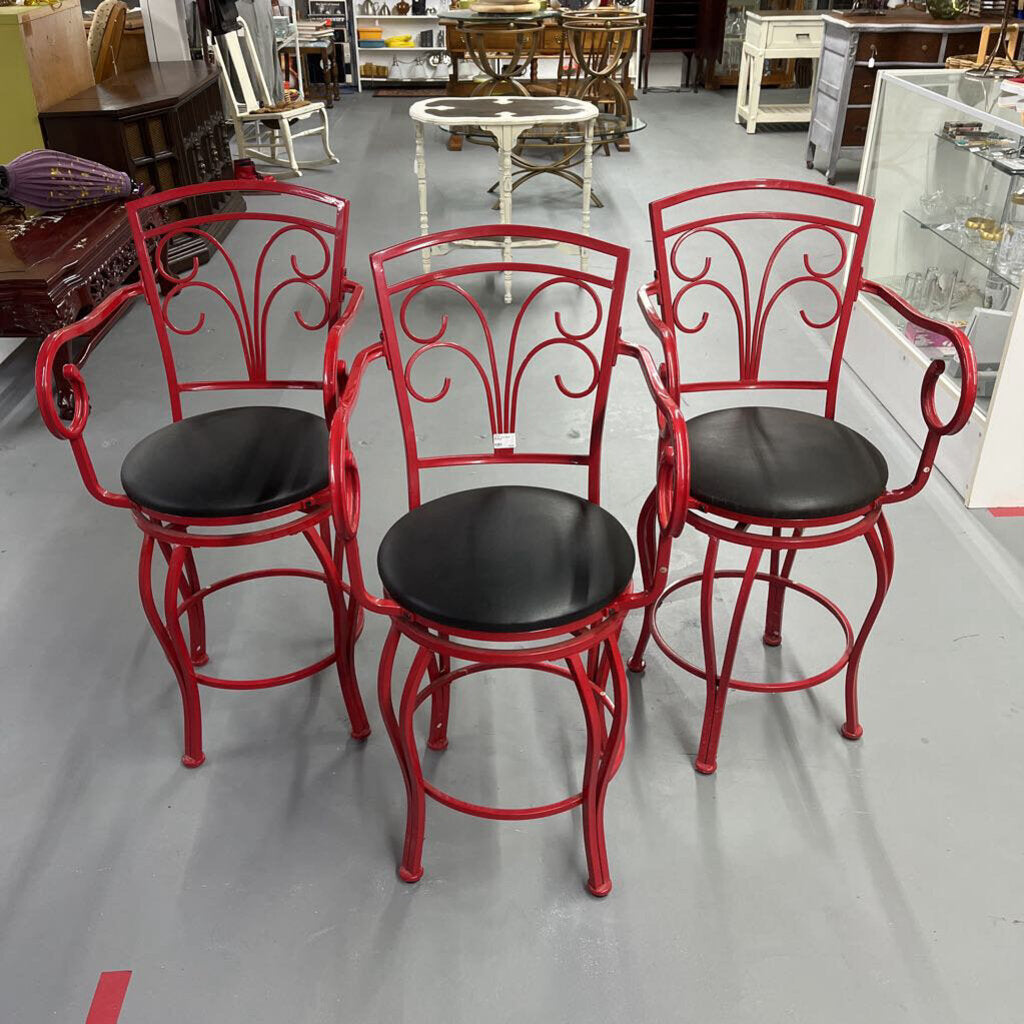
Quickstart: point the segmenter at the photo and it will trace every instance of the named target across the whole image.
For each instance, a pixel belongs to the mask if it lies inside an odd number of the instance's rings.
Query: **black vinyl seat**
[[[565,492],[526,486],[499,486],[457,492],[428,502],[405,514],[385,535],[378,552],[378,571],[389,596],[413,613],[440,624],[483,632],[525,632],[560,626],[595,613],[619,596],[631,581],[635,558],[632,542],[624,527],[602,507]]]
[[[767,407],[745,407],[719,410],[697,416],[687,422],[691,462],[690,495],[695,501],[741,515],[774,519],[815,519],[841,515],[870,505],[885,492],[889,471],[884,457],[872,443],[852,429],[825,417],[800,411]]]
[[[125,493],[133,502],[147,509],[180,517],[225,518],[258,514],[282,508],[315,494],[328,486],[328,432],[324,418],[302,410],[281,407],[255,406],[219,410],[188,417],[155,431],[133,447],[122,463],[121,480]]]

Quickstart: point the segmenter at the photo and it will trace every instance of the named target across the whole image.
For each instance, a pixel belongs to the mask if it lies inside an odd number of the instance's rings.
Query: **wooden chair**
[[[234,124],[239,158],[247,157],[277,166],[290,168],[296,176],[301,176],[303,168],[313,168],[339,163],[329,144],[329,128],[325,106],[322,102],[302,100],[292,104],[276,104],[271,96],[261,69],[248,26],[240,17],[238,32],[218,36],[213,50],[216,59],[223,72],[221,79],[229,114]],[[315,135],[319,136],[326,155],[323,160],[299,162],[295,154],[294,140]],[[316,127],[293,133],[292,126],[317,114],[322,122]],[[247,126],[255,126],[255,137],[247,139],[245,132]],[[278,157],[278,148],[283,145],[287,158]],[[255,75],[255,85],[249,70]]]
[[[124,0],[102,0],[94,12],[88,34],[88,45],[96,84],[117,73],[117,60],[121,48],[127,15],[128,7]]]

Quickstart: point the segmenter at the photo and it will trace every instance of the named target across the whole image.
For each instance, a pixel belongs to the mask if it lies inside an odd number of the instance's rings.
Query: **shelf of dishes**
[[[920,200],[920,212],[904,210],[904,215],[917,225],[945,242],[1011,288],[1019,288],[1024,270],[1024,191],[1011,193],[1005,206],[999,211],[988,207],[975,196],[961,195],[949,200],[941,190],[923,195]],[[1003,219],[1002,209],[1008,211]]]
[[[372,0],[365,0],[356,7],[356,18],[436,18],[440,12],[437,6],[424,7],[421,12],[417,12],[408,4],[400,0],[392,6],[384,2],[376,3]]]
[[[418,83],[434,81],[442,82],[447,80],[450,75],[451,57],[434,50],[428,57],[415,57],[410,61],[402,61],[394,54],[390,64],[378,64],[374,62],[366,62],[360,65],[360,78],[365,81],[382,82],[390,82],[395,84]],[[404,73],[405,68],[410,69],[408,74]]]
[[[444,29],[425,29],[416,33],[400,31],[401,27],[395,33],[385,36],[383,27],[359,24],[357,28],[358,48],[362,50],[404,49],[419,50],[445,49],[446,36]]]
[[[995,131],[985,131],[981,122],[945,122],[941,131],[936,132],[936,138],[960,150],[984,160],[1000,171],[1011,176],[1024,175],[1024,139],[1015,136],[1007,137]]]

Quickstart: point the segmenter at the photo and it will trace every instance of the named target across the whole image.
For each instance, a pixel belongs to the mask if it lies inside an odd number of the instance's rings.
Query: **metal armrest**
[[[860,290],[883,301],[908,321],[946,339],[955,349],[961,368],[960,398],[955,411],[947,421],[943,422],[936,409],[935,400],[937,381],[945,370],[945,362],[940,359],[933,360],[926,370],[922,386],[920,404],[927,432],[917,470],[911,482],[903,487],[887,491],[880,501],[887,503],[900,501],[912,496],[922,489],[930,474],[940,439],[959,432],[968,422],[975,403],[977,388],[977,369],[974,351],[964,332],[950,324],[922,314],[891,289],[872,281],[863,280]]]
[[[648,325],[654,334],[658,336],[667,368],[666,386],[673,389],[676,385],[678,380],[678,368],[676,362],[676,343],[674,331],[663,319],[658,298],[659,285],[656,280],[638,288],[637,301]]]
[[[376,597],[367,591],[362,571],[357,536],[360,512],[360,483],[357,463],[349,443],[349,426],[358,398],[364,372],[369,365],[377,359],[385,357],[383,344],[377,343],[358,352],[350,373],[346,372],[344,362],[338,362],[339,397],[336,411],[331,422],[329,448],[329,466],[332,510],[336,528],[342,539],[349,568],[349,581],[352,594],[361,606],[385,614],[393,615],[400,611],[400,605],[389,599]]]
[[[342,310],[329,328],[325,354],[323,373],[323,386],[325,415],[328,425],[332,422],[338,403],[338,398],[342,391],[342,384],[338,373],[343,370],[345,364],[337,359],[342,338],[357,316],[364,297],[364,288],[356,282],[347,281],[342,284],[343,302]]]
[[[640,560],[644,571],[644,590],[630,596],[630,606],[646,606],[658,598],[665,585],[672,539],[679,536],[685,523],[689,500],[690,461],[685,422],[677,403],[672,398],[660,377],[650,352],[644,347],[619,340],[618,353],[636,359],[657,408],[659,431],[656,483],[641,513],[637,539],[644,545],[644,518],[650,514],[652,550]],[[653,517],[655,513],[659,529],[656,543],[653,535]]]
[[[131,507],[131,502],[124,494],[107,490],[99,481],[85,442],[83,434],[90,412],[90,399],[84,380],[78,367],[70,362],[63,366],[63,376],[70,386],[74,401],[73,417],[68,424],[61,419],[53,392],[54,364],[60,351],[78,337],[92,333],[103,326],[123,304],[143,294],[142,283],[134,283],[120,288],[103,300],[88,314],[74,323],[50,334],[42,344],[36,362],[35,384],[37,399],[43,421],[54,436],[69,441],[84,484],[89,492],[100,501],[116,507]]]

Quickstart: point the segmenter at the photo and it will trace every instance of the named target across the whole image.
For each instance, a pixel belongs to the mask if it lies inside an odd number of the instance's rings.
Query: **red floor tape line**
[[[131,977],[132,971],[101,972],[85,1024],[117,1024],[125,996]]]
[[[988,511],[995,517],[1015,517],[1024,516],[1024,507],[1002,507],[998,508],[992,508]]]

